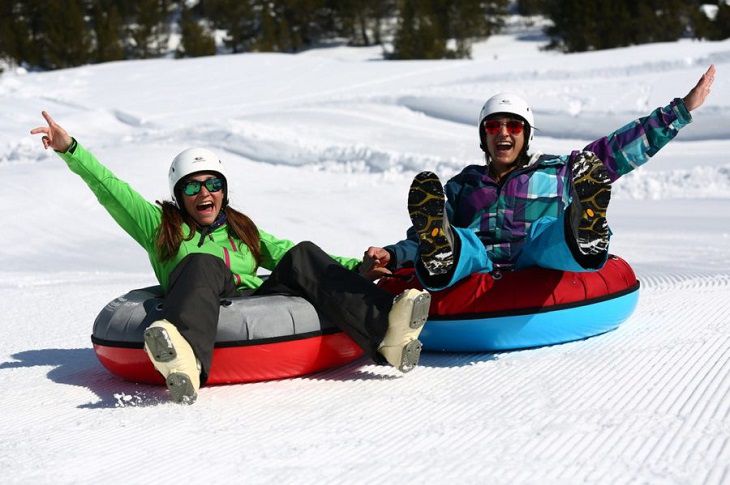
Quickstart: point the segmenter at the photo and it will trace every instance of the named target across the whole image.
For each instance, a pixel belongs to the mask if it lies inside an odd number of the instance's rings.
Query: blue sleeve
[[[676,98],[669,105],[655,110],[647,116],[640,118],[629,123],[605,137],[600,138],[586,146],[585,150],[595,153],[603,162],[606,166],[612,181],[644,164],[664,146],[676,136],[679,130],[691,122],[692,117],[681,98]]]

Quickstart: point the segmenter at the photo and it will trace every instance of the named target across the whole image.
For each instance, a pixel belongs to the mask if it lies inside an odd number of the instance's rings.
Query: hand
[[[708,69],[702,76],[698,82],[684,98],[685,105],[689,111],[691,111],[699,107],[704,103],[705,99],[709,94],[713,83],[716,70],[714,65],[711,65]]]
[[[375,247],[369,247],[367,251],[364,253],[363,260],[359,271],[362,276],[373,281],[378,279],[387,274],[393,274],[386,266],[390,261],[390,253],[383,248]]]
[[[48,128],[44,126],[35,128],[30,131],[31,134],[36,134],[43,133],[42,141],[45,149],[51,148],[59,152],[64,152],[68,149],[72,142],[72,139],[68,133],[59,125],[55,122],[47,112],[43,111],[42,114],[48,124]]]

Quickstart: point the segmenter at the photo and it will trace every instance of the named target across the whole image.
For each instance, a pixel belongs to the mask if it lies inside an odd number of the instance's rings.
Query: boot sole
[[[415,329],[422,327],[428,319],[431,300],[431,295],[427,293],[423,293],[414,299],[410,325],[409,323],[410,328]]]
[[[414,228],[418,235],[421,260],[430,274],[442,274],[448,272],[453,263],[453,249],[443,231],[443,224],[445,204],[445,198],[442,185],[437,176],[430,172],[422,172],[415,177],[409,192],[408,203],[408,211]]]
[[[401,362],[399,368],[402,373],[407,373],[414,369],[418,364],[422,347],[421,343],[417,338],[403,347]]]
[[[585,163],[578,163],[574,169],[576,172],[573,176],[573,187],[581,204],[582,212],[577,234],[578,244],[583,252],[587,254],[597,254],[608,250],[609,234],[606,213],[610,201],[611,189],[610,177],[606,168],[595,156],[593,160],[585,160]]]
[[[146,346],[149,350],[154,360],[161,363],[166,363],[171,361],[177,357],[177,353],[166,330],[159,327],[152,327],[144,331],[144,341]]]
[[[427,293],[422,293],[413,300],[413,306],[409,326],[410,328],[415,329],[421,328],[426,322],[428,318],[431,300],[431,296]],[[404,373],[411,371],[418,365],[422,348],[422,344],[418,339],[414,339],[403,347],[399,370]]]
[[[198,396],[191,381],[190,377],[186,374],[178,372],[173,372],[166,378],[166,385],[174,402],[181,404],[193,404]]]

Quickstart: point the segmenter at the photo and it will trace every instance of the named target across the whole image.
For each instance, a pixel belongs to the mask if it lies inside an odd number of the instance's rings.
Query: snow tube
[[[218,384],[250,382],[285,378],[303,375],[346,364],[359,358],[364,352],[347,336],[332,324],[320,319],[312,305],[300,297],[274,295],[237,297],[222,300],[218,330],[208,384]],[[143,349],[143,332],[153,322],[161,318],[163,300],[158,286],[131,291],[107,304],[96,318],[93,329],[92,342],[98,359],[111,373],[133,382],[164,384],[162,377],[153,367]]]
[[[500,351],[543,346],[583,339],[613,330],[633,312],[638,301],[639,283],[631,267],[624,260],[612,255],[601,270],[593,272],[567,272],[537,268],[516,271],[474,274],[451,288],[433,293],[429,319],[420,336],[425,350],[440,351]],[[381,279],[380,286],[395,294],[407,288],[421,288],[412,269],[399,271],[394,278]]]

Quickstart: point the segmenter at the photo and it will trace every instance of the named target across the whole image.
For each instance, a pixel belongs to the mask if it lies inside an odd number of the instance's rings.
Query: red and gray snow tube
[[[628,262],[611,255],[604,267],[596,272],[570,272],[533,268],[516,271],[474,274],[452,287],[432,294],[430,316],[420,336],[424,350],[449,351],[497,351],[527,348],[579,340],[613,330],[630,316],[638,303],[639,283]],[[394,278],[381,279],[380,286],[394,294],[409,288],[421,287],[412,269],[399,271]]]
[[[312,305],[302,298],[277,295],[267,296],[247,296],[227,299],[222,302],[216,341],[208,384],[242,383],[287,378],[309,374],[349,363],[363,355],[364,351],[335,326],[320,319]],[[129,381],[156,384],[164,384],[161,376],[153,367],[143,349],[143,332],[154,321],[160,319],[164,303],[158,286],[131,291],[107,304],[94,321],[92,340],[98,359],[111,373]]]

